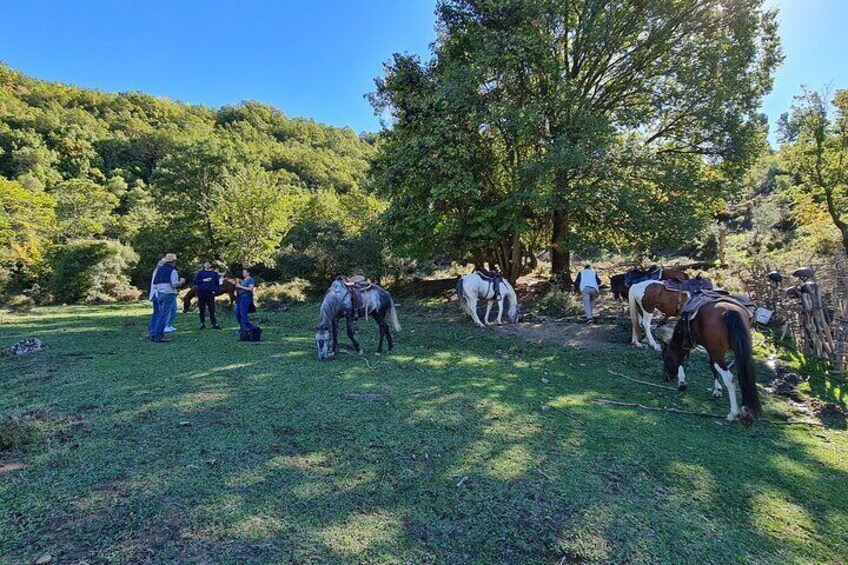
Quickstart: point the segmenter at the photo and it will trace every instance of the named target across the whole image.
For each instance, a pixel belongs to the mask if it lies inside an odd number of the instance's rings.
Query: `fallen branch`
[[[607,370],[610,374],[618,376],[628,380],[634,382],[648,386],[672,391],[677,392],[676,388],[658,384],[633,378],[627,376],[623,374],[611,370]]]
[[[645,410],[660,412],[669,412],[719,419],[723,419],[723,416],[706,412],[699,412],[687,411],[669,407],[651,407],[636,403],[622,402],[614,401],[606,399],[595,399],[595,402],[601,404],[642,409]]]
[[[595,402],[600,404],[624,407],[636,408],[644,410],[660,412],[667,412],[719,419],[724,419],[725,416],[714,414],[707,412],[697,412],[682,410],[671,407],[651,407],[636,403],[622,402],[605,399],[595,399]],[[826,424],[805,420],[794,420],[778,421],[765,419],[761,419],[757,421],[769,425],[802,425],[825,428],[830,428]]]

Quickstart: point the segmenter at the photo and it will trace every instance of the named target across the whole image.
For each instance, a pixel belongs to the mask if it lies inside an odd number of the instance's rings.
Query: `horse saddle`
[[[686,292],[692,294],[701,292],[705,290],[713,290],[714,286],[711,280],[707,278],[697,277],[693,279],[680,280],[674,279],[662,281],[665,288],[672,292]]]
[[[662,268],[656,265],[652,265],[648,269],[644,269],[633,268],[625,273],[625,284],[629,287],[648,280],[661,280],[662,276]]]
[[[363,294],[372,288],[373,283],[370,283],[361,273],[350,277],[344,276],[339,277],[343,283],[349,290],[351,294],[353,312],[365,309]]]
[[[684,305],[681,311],[681,320],[690,321],[696,317],[700,309],[704,306],[711,303],[724,301],[734,303],[746,309],[751,319],[754,317],[756,306],[747,295],[731,294],[722,289],[705,289],[692,293]]]
[[[494,291],[494,299],[499,300],[500,298],[500,286],[504,279],[500,273],[496,271],[491,271],[481,268],[477,268],[475,271],[478,276],[485,281],[489,282]]]

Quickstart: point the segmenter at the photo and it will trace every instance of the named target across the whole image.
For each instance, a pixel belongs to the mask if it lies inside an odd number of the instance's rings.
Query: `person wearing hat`
[[[174,253],[167,253],[154,272],[151,287],[151,293],[154,297],[154,311],[150,326],[151,332],[151,341],[159,343],[167,342],[164,336],[166,327],[171,311],[176,309],[176,299],[178,290],[186,281],[180,278],[175,266],[177,258]]]
[[[599,291],[601,281],[596,271],[592,268],[590,264],[586,264],[581,272],[577,276],[574,282],[574,289],[582,295],[584,310],[586,318],[586,323],[589,324],[593,322],[593,310]]]
[[[220,330],[221,328],[218,324],[215,306],[215,299],[219,286],[220,274],[213,269],[211,261],[205,260],[200,271],[198,271],[193,280],[193,284],[197,290],[199,316],[200,320],[200,330],[206,329],[205,320],[207,310],[212,324],[213,329]]]

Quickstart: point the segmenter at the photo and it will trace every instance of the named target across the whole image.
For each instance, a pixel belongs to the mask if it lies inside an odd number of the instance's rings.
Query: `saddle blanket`
[[[625,273],[625,285],[629,287],[648,280],[661,280],[663,271],[661,266],[646,270],[632,269]]]
[[[695,318],[702,307],[710,303],[723,301],[735,303],[748,311],[750,320],[754,318],[756,306],[747,296],[731,294],[722,289],[717,288],[711,290],[705,289],[691,295],[685,303],[681,312],[681,320],[691,320]]]

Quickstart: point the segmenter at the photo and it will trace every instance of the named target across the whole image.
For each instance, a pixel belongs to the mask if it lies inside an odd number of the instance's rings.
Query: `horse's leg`
[[[728,415],[727,416],[727,420],[731,422],[739,417],[740,413],[736,397],[735,378],[732,372],[717,361],[713,361],[712,363],[717,371],[721,376],[725,386],[727,389],[731,407]]]
[[[484,318],[485,325],[492,325],[492,322],[488,321],[490,320],[490,313],[493,306],[493,301],[489,300],[487,300],[487,304],[486,311]]]
[[[711,361],[710,360],[709,366],[712,373],[714,377],[714,384],[712,389],[711,394],[714,398],[720,398],[722,395],[722,388],[720,382],[721,377]]]
[[[473,297],[467,297],[467,301],[470,313],[473,320],[479,327],[485,327],[483,323],[479,318],[477,311],[477,297],[475,296]]]
[[[500,326],[504,325],[503,324],[502,317],[503,311],[504,299],[502,295],[501,297],[498,301],[498,309],[497,324]]]
[[[651,329],[652,314],[644,313],[642,319],[642,326],[645,331],[649,345],[656,351],[661,351],[661,348],[655,340],[652,334]]]
[[[373,317],[378,326],[379,330],[379,340],[376,355],[382,355],[383,347],[384,334],[387,330],[384,316],[375,311],[373,314]]]
[[[361,355],[363,352],[359,344],[355,338],[354,331],[354,320],[352,315],[348,315],[346,318],[346,326],[347,334],[354,346],[355,350],[357,354]]]
[[[682,364],[678,366],[678,383],[677,387],[679,391],[683,391],[687,389],[686,377],[684,369]]]
[[[636,293],[632,287],[628,294],[628,301],[632,332],[631,333],[631,345],[639,348],[644,347],[639,340],[639,332],[638,328],[640,323],[640,312],[643,310],[640,303],[641,297],[636,296]]]
[[[338,334],[338,319],[333,319],[331,324],[332,338],[332,343],[333,357],[337,356],[339,351]]]

